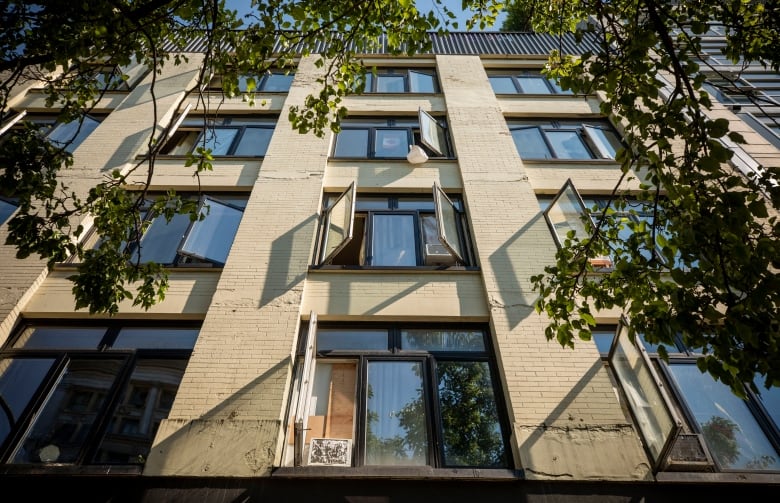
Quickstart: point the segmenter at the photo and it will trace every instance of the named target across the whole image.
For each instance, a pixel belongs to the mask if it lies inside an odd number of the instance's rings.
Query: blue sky
[[[471,16],[461,12],[462,0],[443,0],[443,4],[447,5],[449,9],[456,13],[460,13],[455,20],[458,22],[458,31],[466,31],[466,19]],[[240,16],[250,11],[250,0],[226,0],[227,7],[238,11]],[[432,10],[433,0],[416,0],[418,11],[425,12]],[[506,15],[502,13],[499,17],[495,25],[485,31],[498,31]]]

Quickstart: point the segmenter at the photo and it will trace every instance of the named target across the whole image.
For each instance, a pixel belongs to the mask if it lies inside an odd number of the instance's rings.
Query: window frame
[[[454,159],[452,146],[446,122],[433,116],[420,108],[418,112],[417,120],[405,118],[371,119],[360,118],[346,119],[341,123],[341,131],[334,136],[331,160],[385,160],[389,161],[406,160],[410,149],[408,148],[401,154],[394,156],[377,155],[377,131],[406,131],[407,146],[419,145],[425,150],[430,159],[436,159],[447,160]],[[338,155],[340,138],[346,138],[340,134],[345,131],[366,131],[367,136],[364,150],[365,155]]]
[[[438,94],[441,92],[435,68],[423,67],[411,67],[407,68],[389,67],[374,67],[367,70],[365,75],[366,79],[364,87],[363,94]],[[399,76],[403,79],[404,91],[378,91],[379,84],[382,77],[395,77]],[[412,89],[413,85],[412,73],[416,73],[426,75],[432,79],[433,91],[420,91]]]
[[[254,78],[256,87],[251,91],[255,93],[274,94],[285,94],[289,92],[296,73],[294,69],[284,70],[278,70],[276,69],[267,71],[261,75],[256,75],[244,74],[238,75],[238,93],[248,93],[246,83],[249,78]],[[285,90],[266,90],[269,81],[276,76],[290,77],[289,84]],[[213,75],[206,86],[206,91],[211,92],[223,92],[222,75]]]
[[[207,136],[210,132],[236,130],[236,134],[230,141],[225,154],[215,154],[212,147],[212,156],[216,158],[263,158],[266,154],[274,133],[278,118],[270,115],[225,115],[212,119],[202,117],[194,118],[188,118],[189,106],[179,116],[169,132],[165,141],[160,145],[160,155],[164,157],[178,157],[190,155],[197,155],[197,150],[202,147],[209,148],[210,144],[215,141]],[[241,148],[243,139],[249,130],[256,130],[271,131],[268,139],[260,153],[250,155],[246,154],[236,154],[235,152]],[[234,120],[238,124],[233,124]]]
[[[400,203],[407,199],[427,199],[427,195],[377,193],[379,194],[358,194],[354,180],[346,190],[337,195],[324,194],[318,229],[317,244],[312,263],[312,268],[368,269],[447,268],[455,267],[474,268],[475,260],[471,243],[471,234],[468,228],[468,218],[461,199],[456,204],[435,181],[432,187],[432,210],[421,209],[422,203],[416,208],[402,208]],[[413,219],[415,265],[373,265],[373,250],[375,245],[374,232],[374,217],[383,215],[410,215]],[[454,260],[453,264],[447,265],[425,264],[429,260],[435,262],[435,248],[429,254],[427,245],[437,245],[427,241],[422,219],[431,215],[436,219],[439,244],[444,247]],[[363,231],[359,248],[357,252],[364,262],[352,264],[332,264],[333,260],[355,239],[355,225],[359,215],[363,223]],[[332,214],[339,210],[345,217],[342,241],[335,245],[330,244],[330,233]],[[367,201],[373,198],[380,198],[386,200],[386,207],[359,207],[361,200]],[[447,225],[442,216],[444,207],[452,214],[455,220]],[[458,235],[454,237],[450,235],[453,231]]]
[[[316,313],[312,311],[308,325],[304,324],[299,332],[293,383],[286,423],[286,428],[293,431],[293,442],[286,441],[286,456],[285,466],[303,467],[305,432],[309,431],[307,420],[311,412],[310,407],[317,362],[348,363],[355,365],[355,387],[352,409],[351,469],[379,469],[397,466],[417,466],[433,468],[476,468],[471,465],[445,464],[444,435],[440,406],[441,399],[438,387],[439,365],[443,363],[486,363],[489,374],[495,417],[502,448],[503,466],[480,466],[484,469],[512,467],[512,458],[507,411],[503,398],[500,376],[488,327],[474,323],[457,324],[433,323],[333,323],[323,324],[318,322]],[[368,367],[373,362],[420,363],[422,372],[421,379],[423,390],[422,403],[425,409],[426,445],[425,463],[421,465],[366,464],[366,443],[368,399]],[[401,334],[405,330],[433,330],[481,333],[482,350],[464,350],[402,349]],[[340,349],[318,350],[316,340],[320,330],[340,330],[384,330],[388,346],[384,349]]]
[[[605,149],[611,146],[615,151],[615,156],[625,146],[617,130],[605,119],[583,120],[579,121],[573,120],[507,119],[507,125],[518,152],[523,161],[571,162],[598,161],[602,160],[615,161],[615,157]],[[514,133],[526,130],[536,130],[543,143],[535,145],[546,149],[546,157],[532,157],[524,156],[520,148],[519,140]],[[588,157],[573,157],[565,156],[565,151],[556,150],[555,143],[551,138],[554,133],[573,133],[578,140],[579,144],[588,155]],[[607,139],[606,143],[595,135],[597,130],[602,131]],[[608,136],[612,136],[617,144],[613,144],[608,140]]]
[[[137,458],[136,462],[121,462],[99,461],[98,456],[106,445],[108,435],[128,435],[120,432],[110,433],[109,428],[132,389],[135,369],[142,368],[145,362],[164,361],[182,361],[181,372],[177,390],[181,383],[187,363],[191,356],[201,323],[196,321],[166,321],[134,322],[123,320],[75,320],[43,321],[24,321],[14,331],[0,350],[0,362],[34,361],[51,362],[39,382],[24,392],[21,398],[27,401],[16,418],[8,422],[9,430],[7,436],[0,440],[0,466],[23,468],[28,467],[75,466],[85,467],[110,466],[121,471],[123,466],[133,471],[142,467],[146,459]],[[80,440],[77,453],[72,461],[35,462],[27,461],[15,462],[15,457],[29,439],[40,417],[47,409],[71,362],[113,362],[117,365],[106,388],[102,402],[94,411],[95,417]],[[112,347],[123,329],[173,330],[196,331],[191,348],[180,345],[176,348],[156,347]],[[89,347],[67,341],[61,346],[52,346],[25,348],[22,341],[24,335],[41,328],[51,328],[65,330],[89,330],[100,329],[103,333],[96,345]],[[150,430],[145,436],[133,435],[133,445],[145,446],[148,455],[156,433]],[[54,404],[57,417],[63,417],[63,404]],[[13,415],[3,399],[2,412]],[[157,384],[165,384],[161,377]]]
[[[495,94],[500,95],[557,96],[564,96],[569,97],[576,96],[572,91],[563,89],[551,79],[542,75],[541,71],[537,70],[522,70],[513,72],[498,70],[488,70],[488,77]],[[531,79],[543,82],[549,92],[541,93],[523,92],[522,80],[531,80]],[[509,79],[516,90],[511,93],[496,92],[496,91],[491,79],[496,79],[498,78]]]

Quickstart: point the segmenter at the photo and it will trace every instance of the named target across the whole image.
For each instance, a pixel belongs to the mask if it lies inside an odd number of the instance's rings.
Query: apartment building
[[[75,308],[68,277],[77,265],[65,262],[49,272],[37,258],[17,259],[11,246],[0,247],[0,400],[0,471],[3,485],[36,500],[49,493],[81,501],[578,501],[659,501],[766,494],[780,483],[780,395],[774,390],[743,401],[695,369],[695,348],[669,348],[670,362],[624,338],[620,311],[600,313],[594,339],[566,350],[544,338],[545,319],[535,312],[530,277],[551,263],[563,236],[584,209],[608,197],[619,177],[620,129],[600,113],[598,97],[571,94],[538,73],[558,40],[527,33],[463,33],[435,39],[432,53],[411,58],[364,54],[364,64],[375,68],[363,94],[347,97],[348,115],[339,134],[301,135],[291,129],[287,112],[317,90],[315,57],[300,57],[293,73],[261,75],[255,104],[221,95],[218,75],[209,88],[208,111],[196,98],[177,106],[186,89],[194,84],[202,60],[195,43],[186,63],[166,66],[155,85],[161,124],[182,117],[156,161],[151,194],[177,189],[208,207],[208,216],[200,222],[155,216],[135,254],[170,266],[170,287],[165,300],[146,311],[127,303],[115,317],[93,316]],[[106,93],[73,147],[75,165],[62,176],[81,194],[112,170],[129,170],[145,152],[152,127],[151,76],[141,68],[127,68],[127,86]],[[715,110],[738,126],[748,141],[739,154],[751,166],[778,166],[780,150],[725,100]],[[26,112],[25,120],[49,120],[55,112],[33,88],[11,101],[12,112]],[[215,155],[213,170],[194,178],[184,159],[204,139]],[[13,214],[13,201],[0,201],[3,219]],[[570,53],[589,47],[587,38],[580,47],[566,39]],[[204,114],[219,112],[204,128]],[[66,126],[51,129],[53,142]]]

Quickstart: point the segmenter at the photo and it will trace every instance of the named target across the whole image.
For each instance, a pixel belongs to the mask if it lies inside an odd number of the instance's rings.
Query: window
[[[564,246],[569,233],[573,232],[578,239],[582,240],[590,236],[594,227],[606,210],[608,217],[618,224],[617,234],[609,243],[615,255],[623,255],[616,252],[630,242],[635,232],[646,232],[650,235],[654,224],[653,207],[651,203],[629,199],[622,199],[620,209],[606,197],[581,197],[571,180],[567,181],[557,195],[551,199],[542,197],[538,199],[548,225],[559,248]],[[598,257],[591,259],[592,265],[600,267],[612,267],[615,257]],[[653,253],[647,243],[639,243],[639,251],[648,261],[653,257]],[[582,218],[586,214],[590,216],[592,227],[586,225]],[[655,257],[663,259],[661,248],[657,246]]]
[[[129,91],[129,86],[121,70],[118,66],[103,66],[97,68],[95,72],[95,80],[97,81],[99,89],[109,91]]]
[[[736,114],[761,135],[765,139],[777,148],[780,148],[780,113],[777,115],[754,114],[745,112]]]
[[[288,92],[295,76],[294,72],[274,71],[259,75],[240,75],[238,78],[238,92],[249,92],[251,90],[255,92],[280,92],[278,93]],[[210,82],[208,88],[209,91],[223,91],[222,76],[214,76]]]
[[[223,266],[226,260],[243,214],[247,198],[242,195],[221,194],[200,196],[199,205],[199,212],[206,217],[192,223],[188,214],[177,214],[168,222],[163,215],[157,215],[147,210],[145,217],[149,224],[139,242],[129,245],[133,261],[139,258],[141,262],[154,262],[170,265],[194,264]]]
[[[661,468],[680,469],[677,457],[682,453],[690,466],[691,459],[699,459],[703,465],[713,466],[720,471],[780,471],[780,407],[780,393],[778,389],[762,390],[759,396],[747,390],[747,401],[736,397],[729,388],[698,369],[696,365],[697,349],[684,346],[684,337],[677,337],[674,345],[665,345],[668,363],[659,357],[656,346],[649,344],[639,335],[635,344],[629,340],[624,321],[618,329],[610,359],[626,395],[646,444]],[[683,451],[676,448],[680,441],[686,446]]]
[[[439,92],[435,71],[431,69],[376,68],[366,72],[366,80],[364,90],[365,93],[435,93]]]
[[[433,117],[425,111],[420,110],[418,120],[408,119],[389,119],[385,120],[369,119],[356,119],[344,120],[341,125],[341,130],[336,137],[333,158],[384,159],[405,159],[412,145],[420,145],[429,157],[448,158],[451,154],[446,128],[444,121]]]
[[[160,422],[167,417],[198,334],[197,326],[136,326],[113,324],[109,326],[83,325],[32,325],[23,327],[0,353],[0,461],[11,464],[144,464]]]
[[[233,116],[229,117],[207,118],[204,125],[204,118],[184,118],[179,126],[170,135],[170,139],[162,148],[161,153],[167,155],[185,155],[197,152],[198,148],[208,149],[215,156],[261,157],[265,155],[276,123],[276,119],[267,119],[252,117]]]
[[[448,326],[317,326],[314,314],[307,334],[298,352],[297,378],[289,424],[289,433],[285,461],[287,465],[410,466],[505,468],[510,466],[507,437],[495,376],[495,369],[486,331],[478,327]]]
[[[14,200],[0,197],[0,225],[1,225],[11,218],[11,217],[16,210],[18,206]]]
[[[554,94],[571,95],[572,91],[562,89],[556,80],[544,76],[538,71],[504,72],[493,71],[488,73],[488,78],[493,89],[496,94]]]
[[[433,188],[433,196],[421,194],[414,196],[363,195],[357,196],[354,182],[343,194],[325,196],[320,229],[320,244],[315,261],[318,265],[359,266],[380,266],[395,267],[471,265],[472,260],[464,212],[460,198],[447,196],[437,184]]]
[[[71,153],[94,131],[103,119],[103,117],[94,115],[84,114],[80,119],[65,123],[58,121],[56,115],[29,114],[24,111],[14,116],[6,127],[11,126],[10,131],[17,130],[24,124],[21,119],[38,127],[41,134],[55,146]]]
[[[606,120],[597,120],[584,122],[572,121],[532,121],[509,121],[508,125],[519,154],[524,160],[563,159],[583,160],[592,159],[614,159],[617,153],[622,147],[619,137]]]

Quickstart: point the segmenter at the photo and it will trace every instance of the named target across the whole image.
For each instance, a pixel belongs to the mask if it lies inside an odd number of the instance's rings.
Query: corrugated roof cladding
[[[572,35],[566,35],[560,38],[553,35],[524,32],[454,32],[442,35],[429,32],[432,42],[432,49],[428,54],[496,55],[548,55],[551,51],[556,49],[568,54],[578,54],[586,50],[598,51],[596,37],[587,33],[581,42],[577,43]],[[164,50],[168,52],[204,52],[206,45],[204,37],[192,41],[182,48],[169,43],[164,45]],[[360,54],[389,54],[386,38],[382,38],[380,46],[369,50],[359,49],[355,43],[349,44],[351,49]],[[324,42],[319,42],[311,50],[312,54],[320,52],[326,47]],[[281,49],[281,41],[277,41],[275,50]],[[300,52],[301,47],[297,47],[295,52]]]

